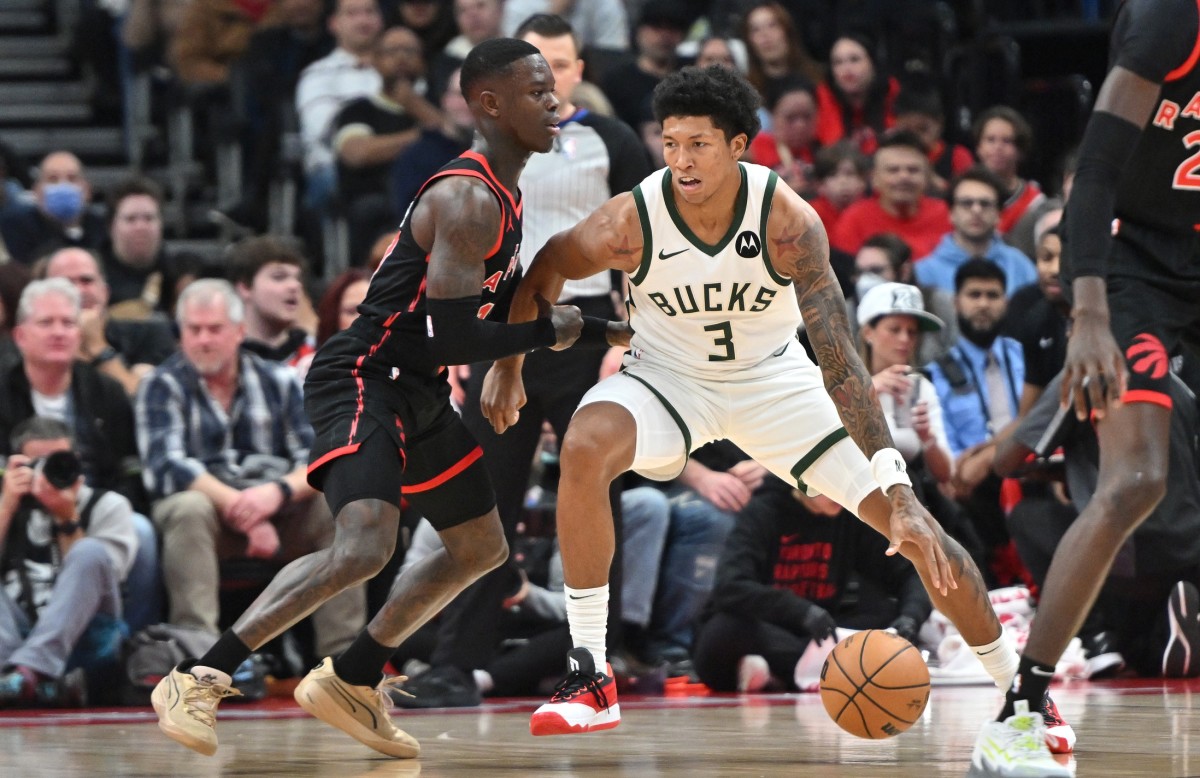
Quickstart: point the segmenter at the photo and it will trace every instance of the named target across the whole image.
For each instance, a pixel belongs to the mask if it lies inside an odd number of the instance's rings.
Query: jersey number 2
[[[729,321],[725,321],[705,326],[703,329],[707,332],[721,333],[719,337],[714,337],[714,345],[724,348],[724,354],[708,354],[708,361],[729,361],[735,359],[735,352],[732,337],[731,325]]]
[[[1200,150],[1186,159],[1177,167],[1172,185],[1175,190],[1200,190]],[[1195,146],[1200,146],[1200,129],[1187,134],[1183,139],[1184,146],[1189,149]]]

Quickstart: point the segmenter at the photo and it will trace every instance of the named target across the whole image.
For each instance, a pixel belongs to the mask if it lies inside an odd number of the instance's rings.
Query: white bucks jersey
[[[633,190],[645,243],[640,265],[631,278],[630,317],[635,332],[631,343],[634,357],[665,364],[686,374],[702,377],[734,373],[757,365],[794,341],[801,317],[792,283],[771,267],[766,232],[770,204],[778,179],[775,173],[762,166],[741,163],[741,183],[729,229],[715,244],[706,244],[687,226],[676,206],[668,167],[653,173]]]

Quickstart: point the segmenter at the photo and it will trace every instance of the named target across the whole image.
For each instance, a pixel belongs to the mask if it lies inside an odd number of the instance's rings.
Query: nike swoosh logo
[[[686,248],[681,250],[670,253],[665,253],[665,251],[660,249],[658,256],[659,259],[667,259],[685,252],[689,250]]]
[[[1042,677],[1053,677],[1054,673],[1053,669],[1052,671],[1046,672],[1036,667],[1031,667],[1030,670],[1033,674]]]
[[[993,648],[986,651],[976,653],[979,656],[984,656],[994,652],[1000,648],[999,646]]]
[[[1042,349],[1049,348],[1053,343],[1053,338],[1047,337],[1039,339],[1039,345]]]
[[[573,600],[580,600],[585,599],[596,596],[595,594],[591,594],[587,595],[579,596],[572,595],[568,595],[569,598]]]

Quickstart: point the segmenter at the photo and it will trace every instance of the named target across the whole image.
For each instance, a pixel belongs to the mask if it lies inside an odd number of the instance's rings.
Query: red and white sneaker
[[[1052,754],[1071,754],[1077,737],[1072,728],[1063,718],[1051,697],[1047,693],[1042,706],[1042,715],[1045,725],[1045,738],[1047,746]]]
[[[530,731],[535,736],[578,734],[615,728],[620,722],[617,688],[610,665],[606,665],[606,673],[597,672],[592,655],[586,648],[573,648],[568,654],[568,674],[558,685],[550,701],[537,709],[531,718]]]

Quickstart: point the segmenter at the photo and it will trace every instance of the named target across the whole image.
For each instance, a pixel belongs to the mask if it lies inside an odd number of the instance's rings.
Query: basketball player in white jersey
[[[738,162],[758,128],[756,92],[739,75],[719,67],[685,69],[667,77],[654,91],[654,114],[662,123],[666,168],[650,175],[633,192],[616,196],[575,227],[555,236],[539,253],[514,298],[510,322],[535,318],[538,295],[554,301],[564,278],[581,278],[605,269],[624,270],[630,277],[631,348],[622,371],[586,393],[562,443],[557,515],[573,649],[568,656],[568,674],[552,699],[532,716],[533,735],[580,733],[616,727],[620,719],[616,687],[605,656],[607,577],[614,544],[611,511],[606,496],[611,480],[628,469],[662,481],[680,473],[691,450],[726,437],[779,477],[836,500],[890,539],[889,554],[900,552],[916,565],[936,606],[954,622],[1001,688],[1007,688],[1017,667],[1017,654],[1005,640],[976,566],[916,500],[865,369],[855,351],[842,293],[830,267],[827,236],[816,213],[768,168]],[[497,361],[483,390],[483,412],[499,432],[516,421],[523,399],[520,356]],[[580,342],[617,341],[620,324],[586,319]],[[796,338],[802,318],[821,365],[816,368]]]

